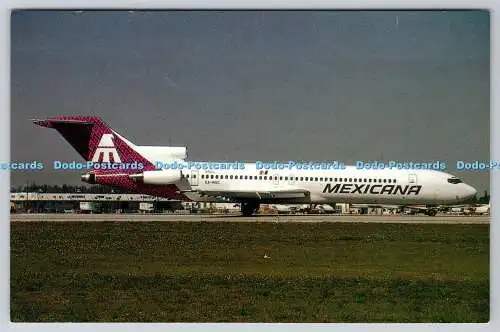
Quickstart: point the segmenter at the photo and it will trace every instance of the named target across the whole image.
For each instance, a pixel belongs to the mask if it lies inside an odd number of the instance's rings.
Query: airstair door
[[[190,174],[189,181],[190,185],[193,186],[198,186],[199,175],[199,171],[197,170],[192,170]]]

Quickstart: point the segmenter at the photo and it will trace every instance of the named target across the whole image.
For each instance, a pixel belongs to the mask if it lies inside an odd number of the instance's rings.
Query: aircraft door
[[[410,185],[417,185],[417,175],[413,173],[408,175],[408,181]]]
[[[279,176],[280,175],[276,174],[271,175],[273,176],[273,184],[275,185],[279,185]]]
[[[190,185],[193,186],[198,186],[199,175],[199,171],[195,170],[193,170],[190,175],[189,180]]]

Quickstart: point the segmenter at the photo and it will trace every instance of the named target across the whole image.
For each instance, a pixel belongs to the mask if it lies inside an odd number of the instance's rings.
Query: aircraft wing
[[[431,207],[432,208],[438,209],[449,208],[466,208],[471,206],[466,204],[450,205],[445,205],[442,204]],[[417,210],[427,210],[430,208],[423,205],[407,205],[406,208]]]
[[[207,196],[218,197],[224,197],[230,199],[283,199],[302,198],[310,196],[310,191],[297,189],[298,190],[288,190],[266,191],[248,191],[234,190],[214,191],[194,190],[201,195]]]
[[[392,209],[396,209],[401,207],[401,205],[396,205],[378,204],[351,204],[351,207],[356,208],[383,208]]]

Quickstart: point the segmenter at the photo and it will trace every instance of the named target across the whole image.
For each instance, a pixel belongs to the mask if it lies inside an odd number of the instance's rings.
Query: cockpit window
[[[449,183],[456,184],[461,183],[462,181],[461,179],[454,177],[450,177],[452,178],[448,178],[447,180]]]

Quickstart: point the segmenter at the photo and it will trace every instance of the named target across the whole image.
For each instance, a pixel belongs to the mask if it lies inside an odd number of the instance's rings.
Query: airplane
[[[329,214],[334,213],[336,212],[335,208],[328,204],[301,204],[303,205],[296,206],[294,210],[299,213],[316,214]],[[330,203],[333,205],[335,204]]]
[[[315,207],[318,213],[323,214],[335,213],[335,208],[328,204],[320,204]]]
[[[350,207],[356,209],[369,209],[367,208],[376,209],[381,209],[382,213],[382,214],[387,213],[398,213],[404,211],[405,208],[408,208],[408,206],[399,205],[379,204],[351,204]],[[435,208],[434,205],[433,208]]]
[[[173,161],[187,164],[187,147],[137,146],[113,130],[97,116],[56,116],[41,120],[32,120],[37,125],[57,130],[87,162],[94,165],[80,177],[83,182],[113,186],[133,192],[186,201],[232,202],[241,204],[241,211],[244,216],[249,216],[258,211],[260,204],[331,204],[339,203],[382,204],[407,205],[424,204],[428,209],[427,215],[434,216],[437,212],[436,206],[443,204],[454,204],[467,201],[475,196],[476,190],[455,176],[441,171],[417,169],[358,169],[354,166],[346,166],[342,169],[257,169],[256,163],[214,163],[220,167],[215,167],[213,162],[195,162],[199,165],[204,164],[203,168],[180,169],[173,166],[167,169],[159,161]],[[119,168],[103,167],[107,164],[119,165]]]
[[[331,206],[327,204],[289,204],[285,205],[281,204],[277,204],[270,207],[275,210],[279,214],[294,214],[301,213],[305,212],[309,214],[323,214],[334,213],[335,209]]]
[[[286,205],[278,204],[276,205],[272,205],[271,208],[275,210],[277,213],[278,214],[289,214],[293,213],[293,211],[290,205]]]

